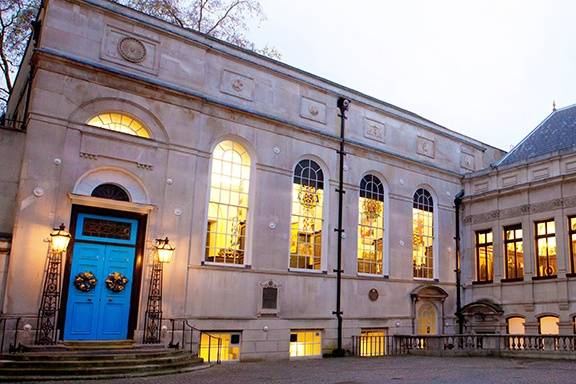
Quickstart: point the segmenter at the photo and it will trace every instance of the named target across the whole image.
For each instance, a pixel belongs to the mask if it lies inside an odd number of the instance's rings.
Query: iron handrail
[[[170,341],[168,345],[169,348],[180,349],[185,349],[186,340],[188,339],[190,344],[189,351],[192,354],[200,355],[202,347],[202,336],[205,335],[208,337],[208,345],[207,362],[212,363],[212,348],[217,348],[216,353],[216,364],[220,364],[221,360],[222,338],[197,328],[190,324],[191,319],[187,318],[164,318],[163,321],[169,321],[171,326],[171,334]],[[198,350],[194,352],[194,336],[195,332],[198,336]],[[175,336],[178,331],[182,332],[180,340],[176,341]],[[181,323],[181,327],[177,327],[177,322]],[[213,341],[217,342],[213,347],[212,343]]]

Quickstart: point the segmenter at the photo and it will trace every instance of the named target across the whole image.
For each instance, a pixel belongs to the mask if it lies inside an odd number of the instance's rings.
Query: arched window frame
[[[92,127],[96,127],[110,131],[147,139],[152,138],[151,131],[141,120],[127,113],[120,111],[103,111],[96,114],[87,120],[86,124]],[[121,130],[108,127],[111,123],[121,125],[134,133],[126,132]],[[116,119],[119,115],[120,121],[112,122],[113,118]],[[107,122],[109,118],[111,122]]]
[[[252,242],[253,214],[255,175],[255,165],[256,163],[254,153],[244,140],[240,140],[236,137],[226,138],[221,139],[213,146],[209,163],[208,180],[206,197],[206,206],[202,246],[202,264],[235,267],[243,267],[250,266],[252,262]],[[211,189],[213,177],[214,159],[214,151],[225,142],[230,142],[242,148],[250,163],[249,167],[250,171],[248,183],[248,200],[246,218],[246,222],[244,239],[245,239],[243,259],[243,263],[239,264],[229,263],[225,263],[216,261],[208,260],[206,252],[208,246],[209,216],[209,208],[211,201]]]
[[[325,255],[328,244],[328,225],[329,215],[328,211],[329,203],[329,178],[324,165],[321,161],[313,156],[302,157],[294,166],[292,174],[291,186],[292,190],[290,194],[291,197],[289,245],[288,256],[288,267],[290,271],[300,271],[320,273],[325,272],[327,267],[326,259]],[[296,174],[298,167],[304,162],[313,162],[318,166],[318,170],[322,173],[322,231],[320,259],[320,269],[311,269],[292,267],[291,265],[292,247],[292,227],[293,205],[294,200],[297,198],[294,194],[294,188],[297,178]]]
[[[559,335],[560,331],[559,326],[560,318],[558,315],[551,313],[546,313],[542,314],[537,317],[538,321],[538,334],[541,335]],[[543,320],[548,318],[553,319],[555,319],[556,323],[556,325],[558,328],[558,332],[556,333],[541,333],[543,332],[542,325]]]
[[[422,185],[417,187],[413,195],[412,202],[413,209],[412,214],[412,226],[413,226],[415,198],[417,193],[421,190],[427,191],[432,200],[432,204],[433,232],[432,237],[433,241],[432,248],[433,255],[432,256],[432,277],[419,277],[414,275],[413,258],[414,256],[412,247],[411,259],[413,278],[417,280],[439,280],[439,263],[438,232],[439,228],[438,211],[438,199],[432,188],[426,185]],[[413,248],[413,243],[411,238],[411,245]]]
[[[389,276],[389,272],[388,231],[387,232],[388,224],[389,203],[388,200],[388,186],[383,177],[375,172],[369,172],[364,175],[361,180],[359,185],[358,204],[358,210],[357,218],[358,220],[356,233],[357,237],[356,246],[356,259],[357,271],[359,275],[380,275]],[[360,247],[359,243],[361,234],[360,235],[362,204],[362,195],[367,191],[364,191],[363,184],[368,182],[369,180],[375,181],[379,184],[378,197],[383,206],[381,217],[382,235],[381,247],[382,257],[382,263],[381,272],[376,274],[360,272],[359,263],[359,257]]]
[[[524,335],[525,333],[525,325],[526,319],[524,316],[518,315],[511,315],[506,318],[506,333],[509,334],[520,335]],[[510,326],[510,321],[516,319],[522,320],[522,324],[524,328],[523,333],[511,333]]]

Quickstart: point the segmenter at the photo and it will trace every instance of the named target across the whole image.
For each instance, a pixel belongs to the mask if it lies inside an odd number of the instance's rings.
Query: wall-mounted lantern
[[[175,249],[175,248],[169,241],[168,236],[164,239],[157,239],[155,246],[157,253],[159,263],[171,263]]]
[[[56,327],[57,319],[60,308],[61,277],[62,273],[63,256],[67,249],[72,235],[67,231],[63,222],[58,228],[54,228],[50,233],[49,242],[49,248],[47,254],[47,261],[44,273],[43,287],[41,301],[38,313],[38,323],[35,340],[35,344],[44,345],[55,344],[57,335]]]
[[[163,265],[172,261],[175,248],[170,242],[167,236],[163,239],[156,239],[153,250],[154,254],[153,260],[147,304],[145,315],[145,319],[143,344],[151,344],[160,343],[162,324],[162,293],[163,271]]]
[[[50,235],[50,246],[52,251],[57,253],[61,253],[66,251],[69,243],[71,239],[71,233],[67,232],[63,223],[57,228],[54,228]]]

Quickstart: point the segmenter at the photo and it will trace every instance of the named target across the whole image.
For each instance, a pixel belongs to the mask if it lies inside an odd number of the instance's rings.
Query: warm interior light
[[[157,251],[158,259],[161,263],[168,263],[172,261],[173,254],[175,249],[175,247],[170,244],[167,236],[165,239],[157,239],[155,247]]]
[[[59,228],[54,228],[50,235],[50,246],[52,251],[61,253],[66,251],[71,238],[70,233],[65,230],[65,225],[61,224]]]

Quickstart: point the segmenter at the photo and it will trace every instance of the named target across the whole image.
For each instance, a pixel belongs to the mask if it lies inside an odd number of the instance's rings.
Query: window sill
[[[377,279],[388,279],[389,277],[389,276],[381,274],[373,274],[357,272],[357,276],[361,277]]]
[[[532,280],[536,281],[539,280],[549,280],[556,279],[557,277],[557,275],[552,275],[554,276],[534,276],[533,275]]]
[[[525,280],[522,278],[509,278],[505,279],[501,279],[501,283],[509,283],[518,282],[522,282]]]
[[[415,277],[413,277],[413,280],[418,281],[436,282],[439,282],[439,279],[431,278]]]
[[[473,280],[472,285],[485,285],[492,284],[493,282],[493,280],[488,280],[484,281],[474,281]]]
[[[308,269],[294,268],[288,268],[288,271],[291,272],[301,273],[308,274],[327,274],[327,271],[317,270]]]
[[[213,266],[225,268],[230,268],[247,269],[251,269],[251,265],[241,264],[236,264],[222,263],[205,261],[201,261],[201,265],[204,266]]]

